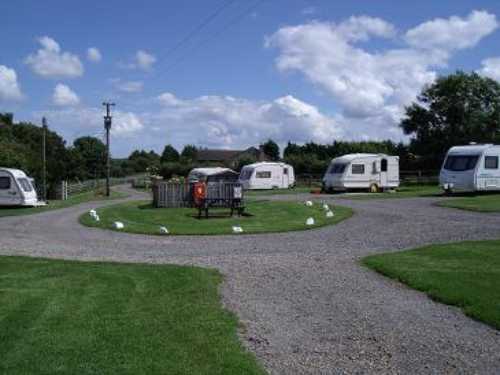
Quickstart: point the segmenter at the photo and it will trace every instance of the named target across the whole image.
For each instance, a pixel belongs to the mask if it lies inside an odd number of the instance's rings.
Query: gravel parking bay
[[[465,316],[458,309],[434,302],[422,294],[383,277],[359,265],[359,257],[383,251],[404,249],[429,244],[464,240],[500,238],[500,215],[475,213],[434,206],[435,198],[394,199],[359,201],[339,200],[326,195],[313,198],[337,203],[354,208],[355,216],[334,226],[302,232],[275,234],[226,236],[156,237],[118,233],[80,226],[77,221],[79,215],[91,208],[108,204],[103,202],[88,204],[26,217],[0,217],[0,253],[5,254],[88,260],[189,264],[219,268],[226,276],[222,293],[225,305],[237,313],[244,326],[240,338],[272,374],[409,373],[479,373],[490,374],[500,372],[500,332]],[[304,200],[311,195],[271,195],[269,199],[291,199]],[[142,197],[135,193],[129,199]]]

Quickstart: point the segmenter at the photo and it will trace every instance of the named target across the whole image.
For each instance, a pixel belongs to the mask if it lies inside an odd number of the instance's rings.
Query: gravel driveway
[[[330,196],[319,198],[355,208],[356,215],[335,226],[308,231],[278,234],[225,236],[157,237],[124,234],[83,227],[77,223],[77,217],[88,209],[109,203],[92,203],[31,216],[0,218],[0,253],[5,254],[88,260],[189,264],[216,267],[227,276],[222,292],[225,305],[237,313],[246,328],[241,334],[242,340],[272,374],[400,373],[404,374],[455,373],[500,373],[500,332],[464,316],[460,310],[433,302],[424,295],[361,267],[357,262],[360,257],[382,251],[403,249],[431,243],[463,240],[500,238],[500,215],[474,213],[433,206],[435,198],[388,199],[357,201],[340,200]],[[306,199],[306,195],[275,196],[268,199]],[[132,198],[141,197],[138,192]]]

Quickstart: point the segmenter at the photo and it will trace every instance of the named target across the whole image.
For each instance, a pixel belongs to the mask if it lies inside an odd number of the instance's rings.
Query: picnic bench
[[[243,190],[240,184],[236,183],[225,183],[223,182],[213,183],[198,182],[194,184],[193,193],[194,205],[198,210],[198,218],[201,218],[204,212],[205,219],[209,217],[209,210],[212,208],[229,208],[231,217],[236,212],[239,216],[243,215],[245,209],[243,197]]]

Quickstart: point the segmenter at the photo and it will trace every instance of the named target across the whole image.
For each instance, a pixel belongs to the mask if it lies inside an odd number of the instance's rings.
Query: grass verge
[[[102,195],[98,195],[93,191],[75,195],[66,200],[57,200],[49,201],[49,205],[38,207],[0,207],[0,217],[9,216],[15,216],[35,214],[37,213],[64,208],[91,201],[95,201],[111,199],[117,199],[126,197],[126,194],[120,192],[112,191],[110,199]]]
[[[217,271],[192,267],[79,262],[0,256],[0,373],[21,374],[206,374],[264,374],[252,355],[242,349],[237,338],[237,318],[222,308],[218,292],[221,276]]]
[[[475,194],[462,197],[452,198],[442,201],[437,204],[440,206],[447,207],[479,212],[500,212],[500,194],[485,194]]]
[[[228,217],[229,209],[212,210],[210,218],[197,219],[198,210],[191,208],[153,208],[149,201],[135,201],[101,208],[97,210],[101,220],[97,222],[87,213],[80,217],[80,222],[85,225],[107,229],[113,229],[113,222],[118,221],[124,223],[125,227],[122,231],[145,234],[160,234],[159,227],[166,226],[171,234],[178,235],[202,235],[231,234],[233,225],[241,225],[245,234],[254,233],[279,232],[310,229],[337,223],[351,216],[352,210],[346,207],[337,206],[333,209],[335,216],[331,218],[327,218],[324,211],[319,203],[315,203],[313,207],[308,207],[300,202],[276,202],[260,200],[261,201],[246,201],[246,211],[248,215],[240,217]],[[316,220],[314,225],[306,226],[306,219],[312,217]]]
[[[500,241],[488,241],[466,242],[439,245],[434,245],[402,252],[369,256],[361,260],[363,264],[389,277],[402,282],[415,289],[424,292],[433,299],[451,305],[458,306],[469,316],[482,321],[500,330]]]
[[[408,185],[397,188],[395,192],[369,193],[356,193],[339,196],[340,198],[354,200],[380,199],[401,198],[428,197],[434,197],[442,195],[442,190],[436,185]]]

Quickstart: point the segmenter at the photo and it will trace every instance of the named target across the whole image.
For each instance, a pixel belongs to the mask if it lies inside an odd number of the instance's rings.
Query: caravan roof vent
[[[469,145],[477,145],[477,143],[475,142],[469,142]]]

